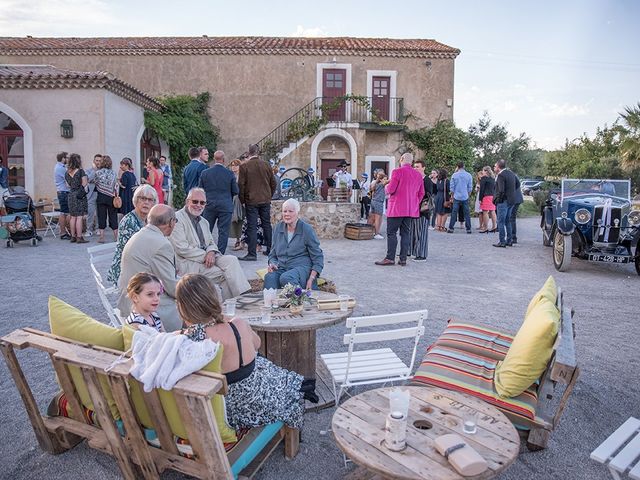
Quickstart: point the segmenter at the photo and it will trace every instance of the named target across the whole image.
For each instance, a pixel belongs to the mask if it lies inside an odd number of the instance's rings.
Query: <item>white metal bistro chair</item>
[[[90,259],[90,265],[97,287],[100,299],[106,311],[111,323],[115,327],[119,327],[123,325],[124,321],[121,316],[119,308],[113,307],[109,299],[109,295],[116,295],[120,292],[117,286],[108,286],[103,280],[102,276],[99,272],[96,264],[102,262],[108,261],[110,263],[112,261],[116,246],[116,241],[108,244],[94,246],[87,248]]]
[[[56,229],[60,233],[59,223],[59,218],[61,214],[59,211],[54,211],[50,212],[46,212],[40,213],[45,222],[45,231],[42,238],[46,237],[49,232],[56,238]]]
[[[332,378],[335,402],[337,407],[344,391],[352,386],[384,383],[407,380],[411,378],[411,374],[415,360],[417,347],[420,338],[424,333],[424,323],[429,315],[427,310],[363,317],[352,317],[346,320],[346,326],[351,332],[343,336],[343,343],[348,346],[347,352],[321,355],[321,359],[326,366]],[[365,343],[382,342],[386,344],[392,340],[413,339],[413,349],[409,365],[405,364],[392,349],[387,347],[383,348],[364,350],[356,350],[355,345]],[[384,329],[361,332],[361,328],[388,326],[396,326],[400,324],[412,324],[411,326],[402,328]]]
[[[621,480],[624,473],[628,470],[628,477],[634,480],[640,480],[640,420],[630,417],[600,445],[591,453],[590,458],[607,466],[612,476],[616,480]]]

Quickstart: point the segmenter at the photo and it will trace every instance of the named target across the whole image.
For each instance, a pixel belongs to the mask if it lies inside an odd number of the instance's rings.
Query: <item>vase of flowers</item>
[[[302,312],[304,308],[304,303],[310,301],[311,292],[293,284],[288,283],[283,287],[281,294],[282,298],[286,299],[286,303],[285,306],[288,306],[291,313],[294,314],[298,314]]]

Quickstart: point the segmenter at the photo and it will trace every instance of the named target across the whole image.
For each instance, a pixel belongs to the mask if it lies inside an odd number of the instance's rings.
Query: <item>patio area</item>
[[[408,262],[407,266],[378,267],[372,263],[385,255],[385,241],[322,240],[326,263],[323,275],[335,281],[339,292],[353,295],[357,300],[355,316],[429,309],[429,318],[418,351],[418,361],[451,317],[476,321],[516,332],[530,299],[551,273],[564,292],[564,304],[575,309],[577,359],[582,373],[546,451],[530,452],[523,445],[517,461],[496,479],[604,479],[609,475],[605,467],[589,459],[589,453],[630,416],[640,417],[640,387],[637,381],[640,359],[635,339],[640,338],[637,307],[640,279],[631,265],[592,264],[575,259],[566,274],[554,271],[550,248],[543,247],[538,217],[519,220],[518,246],[504,249],[493,248],[494,235],[429,232],[429,256],[426,263]],[[47,295],[54,295],[100,320],[107,322],[90,270],[85,247],[48,237],[36,249],[22,242],[12,249],[0,248],[0,270],[3,281],[0,336],[23,326],[48,331]],[[43,477],[51,479],[83,478],[116,479],[121,477],[115,460],[82,444],[62,455],[52,456],[40,451],[22,403],[4,362],[0,362],[0,387],[3,410],[1,421],[0,476],[15,479]],[[299,455],[291,462],[275,452],[256,475],[258,479],[341,478],[355,467],[353,463],[344,468],[341,454],[329,430],[333,408],[306,415]],[[31,353],[21,363],[30,363],[28,379],[43,412],[56,390],[47,359]],[[342,351],[343,324],[319,330],[316,350],[321,353]],[[256,278],[255,270],[267,266],[264,255],[258,262],[240,262],[249,278]],[[164,479],[184,478],[180,474],[166,473]]]

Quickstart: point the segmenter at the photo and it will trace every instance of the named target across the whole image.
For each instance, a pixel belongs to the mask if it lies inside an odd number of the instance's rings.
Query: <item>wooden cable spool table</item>
[[[293,314],[285,306],[273,311],[271,317],[271,323],[262,325],[260,309],[263,305],[263,292],[248,293],[235,298],[236,302],[235,317],[245,319],[261,338],[260,353],[277,365],[296,372],[307,378],[316,380],[316,393],[321,400],[316,404],[306,402],[307,410],[317,410],[334,406],[334,400],[332,383],[329,375],[317,357],[316,348],[316,331],[321,328],[328,327],[342,322],[352,314],[352,308],[347,311],[333,310],[319,310],[315,304],[307,306],[301,313]],[[313,299],[338,299],[338,295],[320,291],[313,291]]]
[[[384,446],[386,416],[389,412],[389,388],[381,388],[367,391],[351,398],[340,404],[332,419],[332,429],[337,443],[341,450],[361,467],[349,476],[356,478],[382,478],[460,480],[467,478],[480,479],[491,479],[512,464],[518,456],[520,442],[518,433],[512,423],[496,408],[480,400],[465,394],[429,386],[401,387],[410,391],[411,395],[407,427],[406,448],[398,452],[391,451]],[[464,477],[457,473],[444,457],[435,450],[434,439],[448,433],[458,434],[488,462],[488,469],[482,474],[472,477]],[[479,414],[476,434],[463,434],[461,414],[467,409],[477,410]]]

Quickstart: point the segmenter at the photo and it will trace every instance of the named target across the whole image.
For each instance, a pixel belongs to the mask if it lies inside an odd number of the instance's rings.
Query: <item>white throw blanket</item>
[[[130,371],[133,376],[142,383],[145,392],[151,392],[155,387],[170,391],[180,379],[202,368],[215,358],[219,344],[209,339],[195,343],[184,335],[169,333],[161,333],[149,326],[143,325],[133,335],[132,352],[134,364]]]

